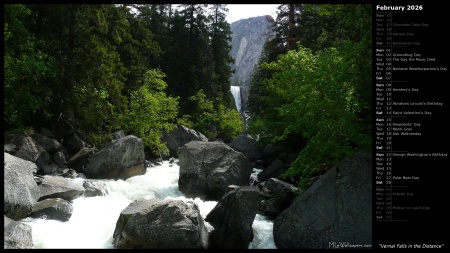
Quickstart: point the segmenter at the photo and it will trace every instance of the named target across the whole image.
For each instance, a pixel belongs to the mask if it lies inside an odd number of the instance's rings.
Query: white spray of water
[[[234,98],[237,110],[239,113],[241,110],[241,100],[240,87],[238,86],[231,86],[231,92]]]
[[[143,198],[148,199],[154,198],[163,199],[180,199],[186,202],[191,201],[196,203],[199,207],[201,215],[204,219],[215,206],[218,201],[204,201],[198,198],[185,198],[178,188],[179,166],[175,163],[171,164],[165,160],[162,165],[148,168],[145,175],[137,176],[124,180],[99,180],[105,183],[108,191],[108,196],[82,197],[73,200],[73,212],[69,221],[64,222],[51,220],[27,218],[21,221],[31,226],[34,248],[56,248],[60,249],[79,248],[113,248],[112,240],[115,227],[120,214],[132,201]],[[254,240],[249,244],[249,248],[275,248],[272,232],[273,222],[257,213],[253,224]],[[207,228],[211,230],[211,225],[205,221]],[[82,179],[74,179],[75,182],[82,183]]]

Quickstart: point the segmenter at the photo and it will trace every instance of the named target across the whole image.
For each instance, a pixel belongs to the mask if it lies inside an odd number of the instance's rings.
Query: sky
[[[276,8],[281,4],[227,4],[227,8],[229,9],[226,19],[230,24],[241,19],[266,15],[271,15],[276,20]]]

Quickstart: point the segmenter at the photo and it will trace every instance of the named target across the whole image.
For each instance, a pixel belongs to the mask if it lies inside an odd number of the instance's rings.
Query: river
[[[125,180],[99,180],[106,184],[108,192],[107,196],[87,197],[80,197],[72,201],[73,212],[69,221],[64,222],[53,220],[26,218],[22,222],[31,226],[34,249],[71,249],[75,248],[113,249],[112,238],[116,223],[122,210],[126,208],[132,201],[142,198],[147,199],[155,198],[162,199],[172,199],[191,200],[198,204],[203,219],[215,206],[218,201],[204,201],[198,198],[194,199],[186,198],[178,189],[179,166],[176,162],[172,164],[164,160],[160,166],[148,167],[145,175],[135,176]],[[253,223],[254,239],[249,245],[249,249],[276,249],[273,237],[273,222],[263,215],[257,214]],[[72,179],[82,184],[83,178]],[[257,169],[251,177],[254,178]]]

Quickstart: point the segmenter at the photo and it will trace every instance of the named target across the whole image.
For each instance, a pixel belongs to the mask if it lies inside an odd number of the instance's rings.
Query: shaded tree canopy
[[[165,149],[156,136],[162,131],[168,130],[175,119],[183,119],[190,115],[190,98],[202,89],[213,103],[216,111],[223,106],[228,107],[232,98],[229,90],[231,70],[228,64],[232,59],[229,53],[231,37],[230,25],[225,21],[227,10],[226,5],[216,4],[68,4],[5,4],[4,21],[4,68],[5,78],[4,85],[5,97],[4,120],[6,129],[20,131],[25,125],[37,128],[46,127],[54,131],[60,140],[66,136],[65,128],[69,127],[76,131],[85,133],[86,141],[98,146],[110,140],[110,133],[123,127],[134,133],[140,133],[155,152],[161,152]],[[149,74],[154,79],[166,83],[165,89],[156,91],[149,87]],[[137,122],[140,117],[145,117],[144,112],[150,113],[146,117],[162,117],[153,123]],[[166,116],[161,110],[162,103],[166,103]],[[156,98],[166,102],[153,103]]]
[[[248,107],[251,115],[249,129],[253,135],[259,135],[261,141],[266,143],[301,138],[306,139],[306,147],[297,147],[299,154],[286,173],[280,177],[284,179],[291,178],[300,180],[300,187],[307,187],[310,178],[321,174],[340,160],[359,149],[371,149],[371,143],[371,34],[371,5],[280,5],[277,21],[274,28],[277,35],[266,43],[261,60],[252,78]],[[294,41],[296,46],[292,48]]]

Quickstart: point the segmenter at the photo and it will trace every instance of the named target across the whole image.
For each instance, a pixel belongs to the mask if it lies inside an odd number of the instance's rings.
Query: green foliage
[[[211,140],[213,134],[209,131],[209,127],[212,123],[216,126],[219,137],[226,141],[231,140],[239,135],[243,129],[243,123],[242,119],[237,111],[226,107],[221,103],[217,103],[216,107],[212,100],[207,99],[203,90],[201,89],[193,96],[189,98],[193,105],[191,119],[193,123],[192,126],[195,130],[199,131]]]
[[[52,96],[52,92],[38,84],[54,76],[55,72],[52,59],[38,48],[39,40],[33,36],[29,29],[29,21],[31,13],[30,9],[21,4],[5,4],[4,36],[4,122],[7,127],[12,128],[19,128],[24,124],[28,124],[32,123],[31,117],[38,111],[45,113],[46,108]]]
[[[126,111],[127,99],[122,92],[127,70],[121,61],[117,48],[128,36],[125,18],[126,10],[117,8],[114,4],[104,5],[63,4],[53,5],[40,4],[18,5],[5,5],[5,80],[4,84],[5,96],[5,121],[8,128],[29,124],[37,127],[44,126],[53,127],[62,135],[65,122],[72,121],[72,126],[80,129],[88,135],[108,136],[112,130],[120,127],[121,114]]]
[[[281,140],[287,138],[292,133],[300,133],[308,140],[308,144],[300,153],[296,161],[292,163],[290,169],[281,177],[294,177],[302,174],[301,187],[305,187],[310,177],[330,166],[335,164],[340,160],[353,152],[354,146],[365,148],[370,147],[370,137],[364,133],[364,129],[355,113],[360,110],[361,105],[355,95],[354,71],[357,70],[350,60],[351,51],[346,48],[339,50],[335,48],[330,48],[314,53],[309,49],[299,46],[298,51],[290,51],[286,54],[280,56],[278,61],[262,65],[277,72],[265,84],[268,90],[276,94],[276,98],[285,102],[276,106],[277,118],[281,121],[284,130],[282,135],[276,136],[273,140]]]
[[[111,134],[98,133],[94,132],[90,132],[87,137],[89,142],[92,143],[93,146],[97,148],[101,148],[102,147],[107,143],[111,142],[112,140],[113,139]]]
[[[219,104],[217,111],[217,118],[215,122],[217,126],[218,134],[224,141],[230,141],[238,136],[243,130],[244,124],[241,115],[236,110],[227,108],[223,104]]]
[[[232,96],[229,91],[230,87],[230,78],[232,74],[232,70],[230,66],[234,61],[234,60],[230,54],[231,48],[231,30],[230,25],[226,20],[226,14],[228,11],[225,4],[212,4],[210,8],[210,13],[208,20],[211,22],[209,30],[210,36],[210,45],[212,53],[211,57],[214,64],[213,74],[211,76],[211,81],[208,86],[204,87],[207,89],[205,93],[210,97],[217,97],[226,105],[232,102],[233,100]]]
[[[177,125],[181,125],[185,126],[189,128],[193,128],[193,124],[191,120],[189,119],[192,118],[188,115],[182,115],[181,117],[177,119]]]
[[[232,59],[229,53],[231,37],[230,25],[225,21],[226,5],[210,5],[211,12],[207,13],[208,4],[186,4],[177,9],[171,4],[6,4],[4,15],[4,90],[5,94],[4,120],[6,129],[21,129],[25,124],[39,129],[42,125],[54,131],[58,139],[63,139],[69,123],[73,130],[83,132],[87,142],[98,147],[110,140],[110,132],[123,128],[142,137],[154,152],[164,152],[165,148],[157,135],[162,131],[170,130],[175,122],[176,113],[180,108],[185,116],[176,120],[189,128],[197,124],[206,127],[206,119],[189,117],[191,110],[189,98],[201,88],[212,103],[212,108],[200,108],[206,116],[212,112],[210,124],[215,124],[223,138],[232,138],[241,128],[239,115],[226,107],[233,100],[229,90],[229,79],[232,73],[230,66]],[[167,74],[166,80],[162,82],[162,73]],[[157,68],[162,70],[146,72]]]
[[[124,120],[125,126],[125,131],[132,133],[143,139],[145,145],[149,147],[155,154],[161,154],[168,155],[169,150],[161,140],[162,132],[168,132],[174,129],[176,125],[175,122],[178,111],[178,98],[168,97],[165,92],[167,85],[163,80],[165,74],[158,69],[154,69],[146,72],[144,85],[137,90],[132,92],[130,102],[129,111],[126,115]]]
[[[126,29],[129,33],[121,36],[124,37],[123,42],[119,44],[117,48],[120,55],[120,59],[128,70],[124,77],[126,77],[124,89],[124,93],[128,96],[135,90],[139,88],[144,83],[143,79],[145,72],[149,69],[158,68],[161,51],[160,45],[164,43],[163,38],[166,36],[167,30],[157,28],[151,29],[158,24],[163,28],[164,20],[163,21],[160,16],[164,13],[158,14],[151,10],[159,4],[137,4],[132,6],[139,11],[137,16],[131,14],[134,12],[128,12],[125,18],[122,20],[126,22]],[[128,9],[125,4],[118,9]],[[160,44],[156,40],[159,39]]]
[[[216,120],[215,117],[216,111],[215,111],[213,102],[207,99],[205,94],[203,90],[199,90],[197,93],[189,98],[190,101],[193,102],[193,106],[191,116],[191,120],[193,123],[193,128],[198,131],[202,132],[206,137],[211,138],[211,134],[208,130],[208,125],[212,123]]]
[[[299,188],[306,188],[311,177],[322,174],[333,165],[356,150],[371,148],[371,45],[371,5],[304,5],[301,16],[294,21],[301,20],[299,28],[292,26],[280,26],[286,30],[278,30],[274,40],[268,42],[265,46],[266,63],[260,64],[257,75],[253,77],[249,101],[252,114],[249,124],[249,130],[254,135],[260,135],[260,141],[267,142],[285,141],[300,137],[306,139],[306,146],[298,149],[299,154],[286,173],[279,177],[284,178],[300,178]],[[283,38],[299,33],[302,36],[290,38],[297,39],[298,50],[282,51],[286,42]],[[276,60],[272,57],[279,52]],[[293,27],[294,31],[288,31]]]

